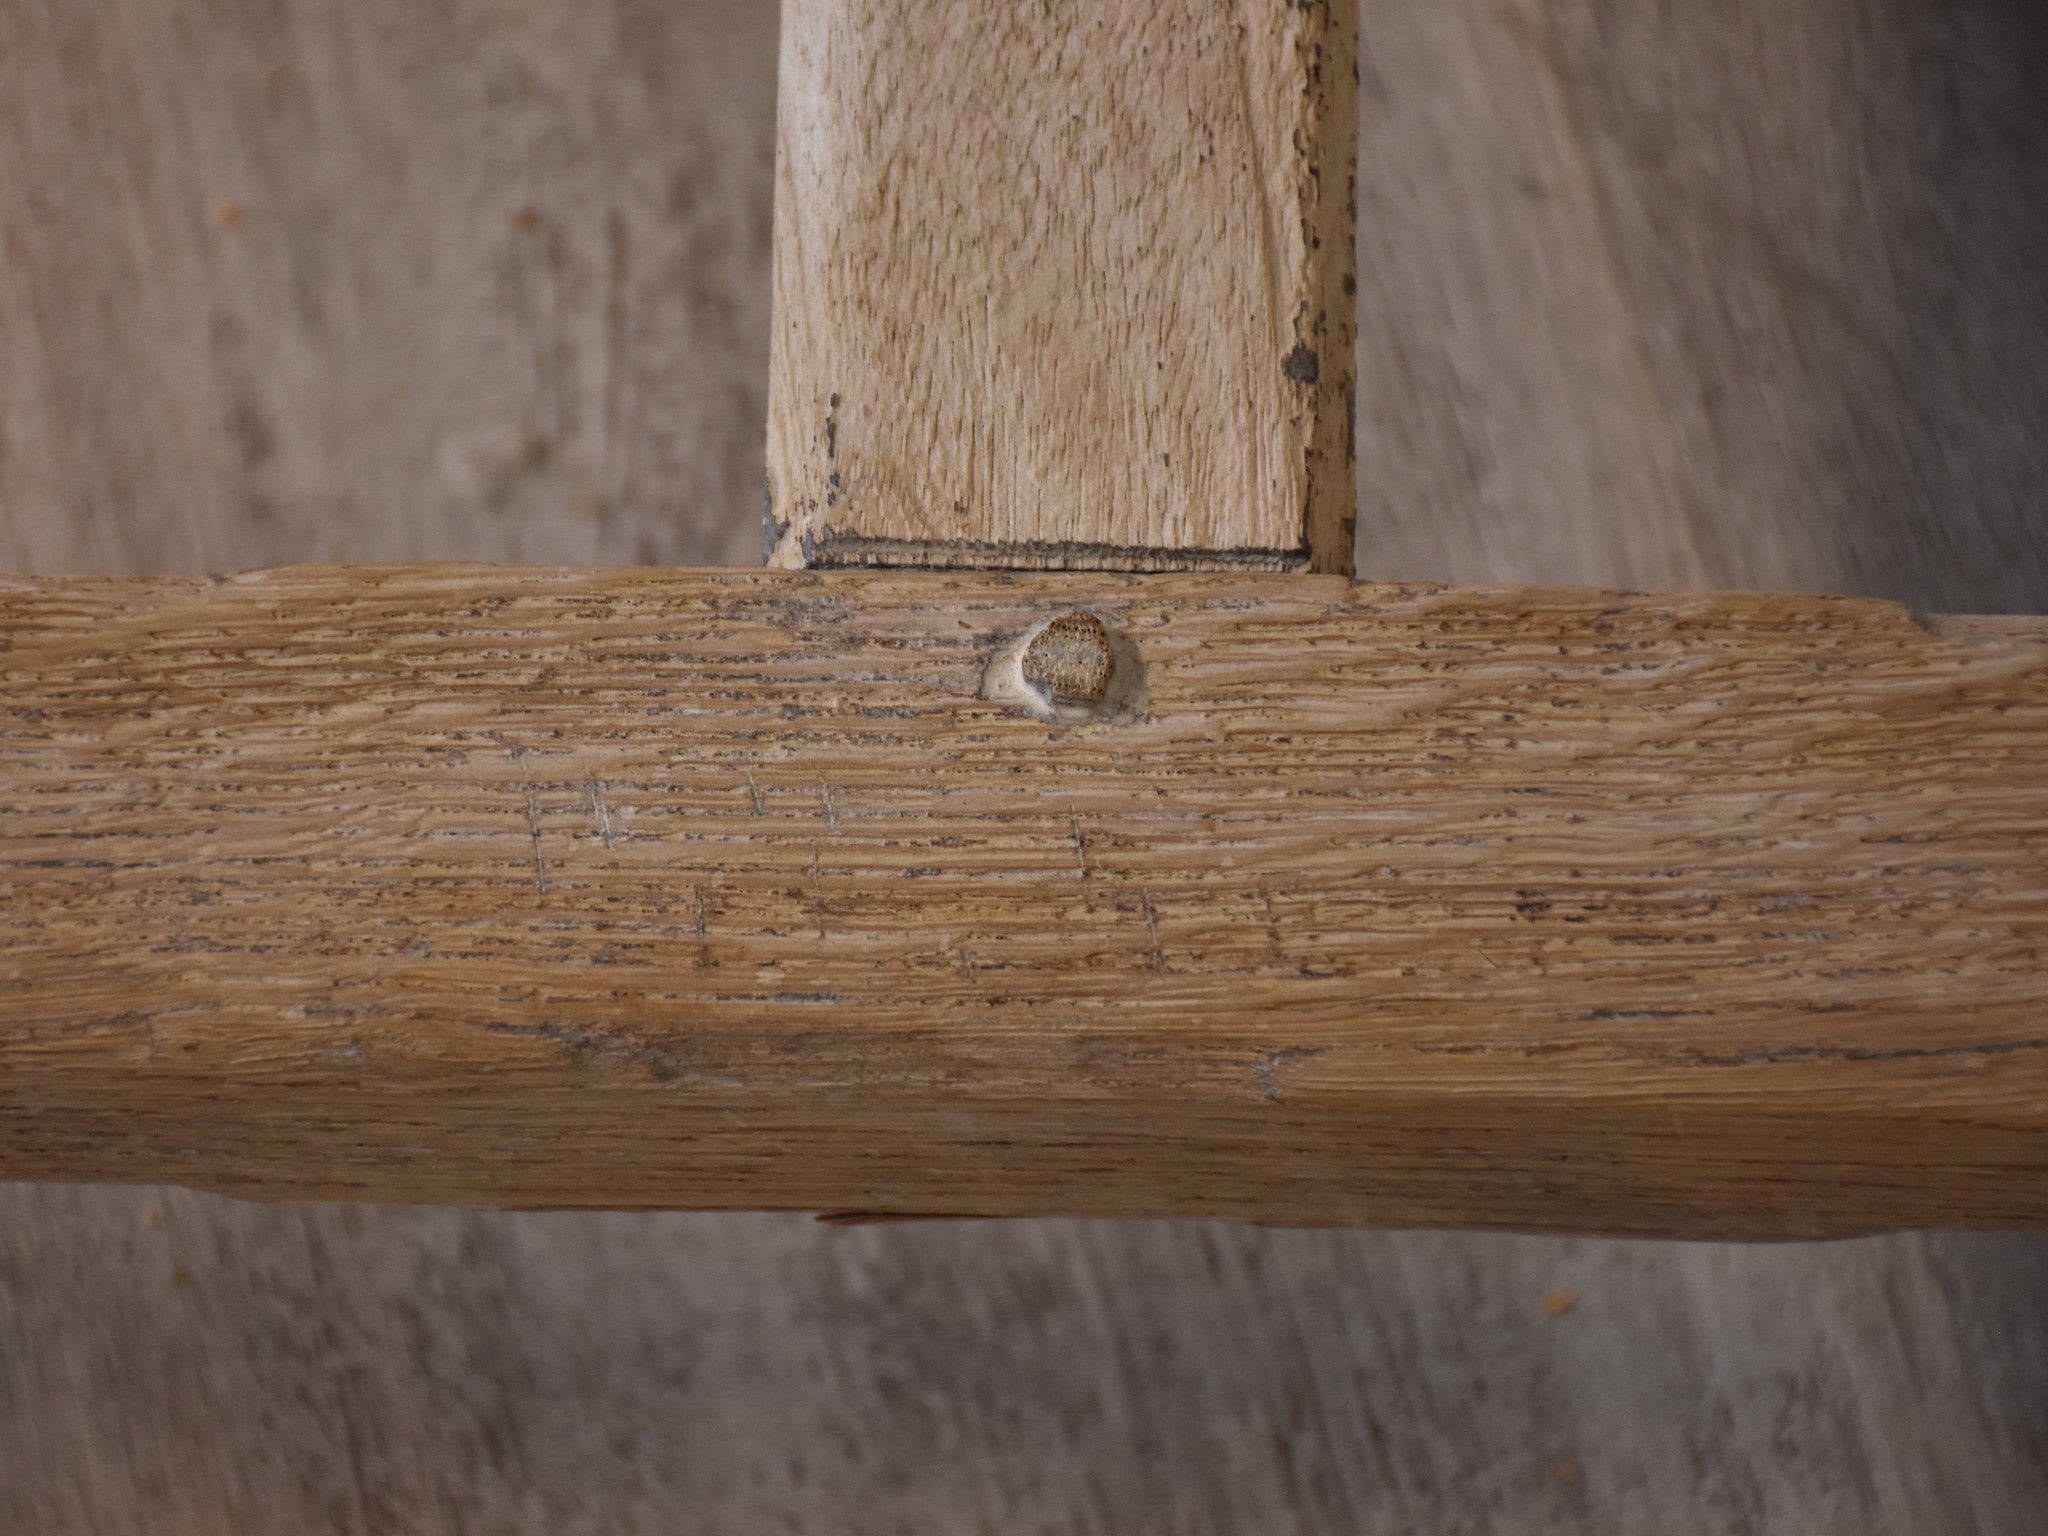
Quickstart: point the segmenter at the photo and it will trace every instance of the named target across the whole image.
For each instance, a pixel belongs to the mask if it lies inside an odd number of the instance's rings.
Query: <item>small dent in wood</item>
[[[1253,1064],[1251,1074],[1253,1083],[1260,1098],[1268,1102],[1280,1102],[1283,1091],[1282,1071],[1289,1063],[1321,1057],[1326,1053],[1322,1047],[1287,1047],[1268,1052]]]
[[[1137,714],[1144,671],[1132,645],[1094,613],[1077,610],[1058,615],[1031,628],[997,653],[984,673],[983,698],[1020,704],[1039,718],[1058,721],[1113,720]]]

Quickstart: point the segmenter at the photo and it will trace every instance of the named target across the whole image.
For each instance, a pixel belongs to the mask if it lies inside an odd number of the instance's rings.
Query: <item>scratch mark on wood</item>
[[[594,778],[587,782],[587,787],[593,819],[598,827],[598,836],[607,850],[615,850],[617,837],[612,821],[609,807],[604,797],[602,785]]]
[[[827,940],[826,909],[821,876],[818,844],[815,840],[810,843],[810,875],[813,909],[817,924],[819,941]]]
[[[1288,1047],[1269,1052],[1255,1063],[1252,1070],[1252,1077],[1261,1097],[1270,1102],[1278,1101],[1281,1095],[1280,1068],[1289,1062],[1317,1058],[1327,1053],[1321,1047]]]
[[[549,892],[535,788],[526,767],[526,750],[519,746],[512,746],[507,749],[520,770],[522,790],[531,842],[536,887],[539,895],[544,896]]]

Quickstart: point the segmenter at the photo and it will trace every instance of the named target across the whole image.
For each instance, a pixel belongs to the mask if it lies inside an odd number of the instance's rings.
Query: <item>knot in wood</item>
[[[1107,694],[1114,661],[1109,632],[1101,620],[1092,613],[1077,610],[1055,618],[1031,640],[1022,657],[1022,673],[1027,682],[1058,706],[1093,706],[1102,703]]]

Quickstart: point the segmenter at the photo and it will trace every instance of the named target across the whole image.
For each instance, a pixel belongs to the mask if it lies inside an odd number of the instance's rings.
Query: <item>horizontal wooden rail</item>
[[[2017,620],[1934,621],[1862,600],[1356,586],[1316,577],[556,571],[433,568],[277,571],[227,580],[0,581],[0,1177],[166,1180],[247,1194],[539,1205],[781,1207],[896,1214],[1190,1214],[1286,1223],[1458,1224],[1758,1238],[2048,1222],[2048,624]]]

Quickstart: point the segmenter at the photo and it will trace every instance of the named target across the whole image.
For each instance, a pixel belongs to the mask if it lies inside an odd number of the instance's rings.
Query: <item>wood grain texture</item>
[[[772,564],[1167,569],[1211,566],[1349,572],[1352,541],[1353,173],[1356,155],[1356,9],[1319,0],[1260,0],[1233,8],[1185,0],[1086,0],[1043,7],[793,0],[785,6],[776,187],[775,302],[769,421]]]
[[[470,558],[480,536],[506,559],[600,563],[756,561],[766,380],[774,9],[745,0],[527,6],[496,0],[263,6],[244,0],[118,0],[90,7],[8,0],[0,14],[0,570],[200,571],[288,561]]]
[[[0,1528],[60,1536],[214,1533],[823,1533],[1098,1532],[1817,1536],[2038,1535],[2048,1475],[2048,1237],[1951,1234],[1763,1247],[1130,1222],[931,1223],[830,1230],[800,1216],[550,1214],[240,1202],[169,1189],[0,1186]],[[643,534],[685,565],[757,550],[759,417],[700,443],[691,434],[765,379],[768,269],[721,258],[720,218],[766,241],[774,52],[767,8],[496,0],[274,7],[264,0],[48,6],[1,4],[5,187],[35,173],[48,216],[11,226],[0,294],[61,342],[66,392],[0,413],[0,566],[65,571],[225,570],[303,558],[629,559]],[[2048,304],[2032,254],[2048,243],[2048,99],[2037,87],[2048,16],[2029,2],[1370,0],[1366,14],[1362,564],[1380,576],[1869,591],[1957,612],[2048,606],[2042,419]],[[384,418],[440,420],[523,376],[491,360],[537,354],[556,311],[437,308],[390,260],[443,272],[475,259],[474,226],[438,214],[487,184],[616,194],[637,238],[685,230],[671,293],[727,306],[739,349],[632,333],[682,476],[722,463],[744,502],[644,499],[633,521],[574,525],[554,515],[547,464],[522,472],[509,499],[408,500]],[[286,348],[251,349],[251,387],[328,457],[245,498],[227,413],[183,408],[209,377],[185,330],[151,324],[193,196],[210,209],[225,145],[269,143],[280,186],[325,184],[341,209],[390,191],[383,167],[345,152],[390,113],[413,149],[405,195],[336,251],[306,234],[323,204],[289,199],[281,282],[219,287],[252,337],[293,326],[295,297],[350,261],[361,326],[326,338],[364,389],[306,390]],[[244,125],[259,79],[220,65],[284,14],[276,59],[326,83],[317,140]],[[1748,428],[1684,433],[1655,477],[1636,455],[1662,406],[1720,387]],[[180,100],[185,128],[157,133],[146,177],[107,160],[145,103]],[[28,73],[20,28],[45,17],[102,30]],[[717,63],[660,96],[668,126],[643,134],[642,71]],[[466,88],[516,16],[532,41],[492,89]],[[670,157],[721,167],[670,215],[658,201]],[[597,43],[614,13],[660,26],[625,66]],[[448,324],[429,369],[378,328],[394,310],[415,330]],[[602,369],[558,374],[572,416],[598,418]],[[1656,391],[1594,365],[1631,353],[1654,362]],[[114,176],[129,195],[73,206],[66,190]],[[37,358],[10,332],[0,390]],[[623,168],[606,180],[572,166],[572,145]],[[95,441],[144,469],[102,479]],[[1580,1301],[1552,1322],[1539,1303],[1559,1286]]]
[[[0,597],[0,866],[10,910],[0,973],[0,1172],[178,1182],[244,1192],[544,1205],[797,1207],[861,1212],[1140,1215],[1780,1237],[2048,1221],[2048,1048],[2041,1017],[2048,921],[2048,632],[2031,620],[1942,620],[1860,600],[1367,587],[1314,578],[300,570],[211,582],[13,582]],[[1108,718],[1045,720],[987,693],[993,657],[1079,602],[1124,646]]]
[[[432,1536],[484,1528],[520,1533],[895,1533],[1465,1531],[1501,1536],[1739,1531],[1904,1536],[1954,1529],[2031,1536],[2048,1448],[2042,1314],[2048,1245],[2028,1236],[1948,1234],[1853,1244],[1734,1247],[1447,1234],[1259,1231],[1205,1223],[925,1223],[837,1230],[789,1216],[481,1212],[234,1203],[177,1191],[0,1187],[0,1321],[15,1347],[0,1356],[0,1522],[41,1536],[174,1536],[232,1530]],[[1560,1286],[1578,1297],[1570,1313],[1547,1320],[1542,1298]]]
[[[1362,39],[1359,573],[1372,578],[1851,591],[1896,598],[1933,611],[2048,611],[2041,505],[2048,467],[2048,105],[2048,10],[2024,0],[1368,0]]]

